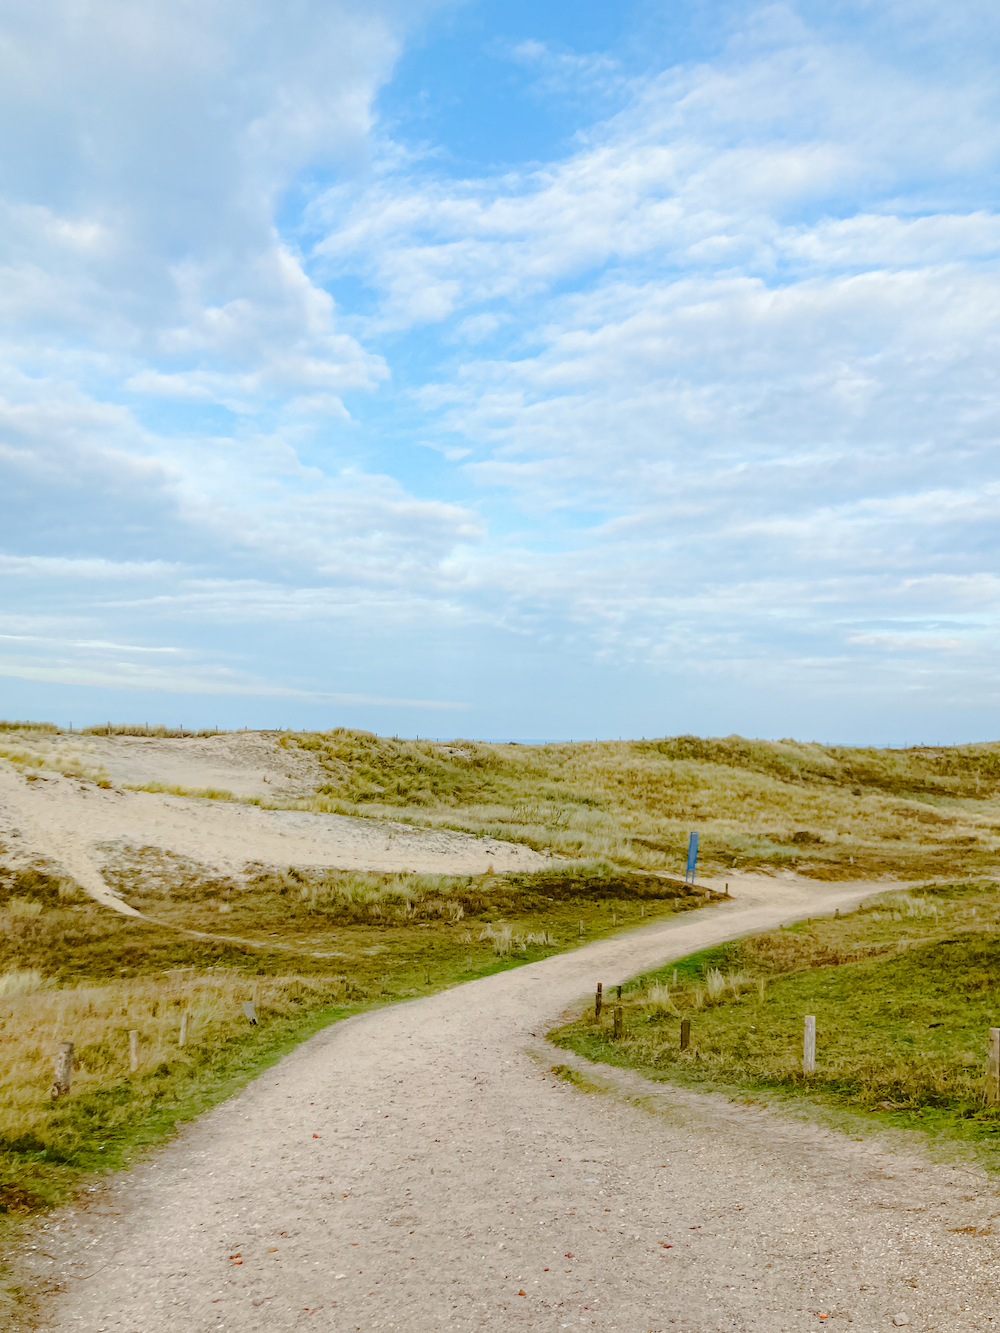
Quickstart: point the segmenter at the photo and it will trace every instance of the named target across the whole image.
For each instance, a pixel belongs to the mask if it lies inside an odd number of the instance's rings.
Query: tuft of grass
[[[1000,900],[995,882],[932,886],[877,897],[856,912],[759,934],[697,954],[632,980],[624,989],[625,1037],[615,1041],[606,1024],[588,1015],[550,1035],[557,1044],[592,1058],[635,1067],[652,1077],[687,1085],[745,1092],[770,1092],[858,1112],[953,1139],[1000,1144],[1000,1108],[985,1104],[985,1067],[989,1028],[1000,1025]],[[817,1069],[808,1075],[802,1071],[803,1017],[815,1014],[817,1026]],[[684,1016],[691,1020],[691,1045],[680,1050],[678,1023]]]
[[[123,789],[157,794],[162,793],[194,798],[262,805],[261,798],[235,796],[231,790],[213,787],[191,787],[175,784],[165,784],[158,781],[141,784],[122,784]]]
[[[110,786],[107,771],[101,766],[89,762],[87,748],[79,746],[53,746],[43,734],[37,743],[27,748],[0,741],[0,759],[5,759],[32,781],[40,780],[43,770],[54,771],[66,776],[92,782],[106,788]]]
[[[0,999],[27,994],[52,987],[55,983],[50,979],[45,977],[39,969],[16,969],[0,974]]]

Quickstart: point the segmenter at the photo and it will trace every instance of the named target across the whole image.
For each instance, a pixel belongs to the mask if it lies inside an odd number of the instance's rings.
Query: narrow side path
[[[998,1195],[986,1178],[721,1101],[679,1094],[654,1116],[620,1098],[583,1094],[551,1075],[537,1056],[546,1027],[600,979],[606,987],[660,961],[783,920],[848,905],[886,885],[806,886],[775,881],[741,899],[424,999],[358,1016],[319,1033],[240,1094],[183,1130],[175,1142],[93,1192],[91,1206],[64,1209],[46,1226],[22,1280],[43,1291],[39,1326],[53,1333],[210,1333],[215,1330],[440,1330],[600,1328],[604,1330],[771,1333],[833,1325],[845,1331],[890,1329],[901,1314],[917,1329],[967,1330],[993,1327]]]

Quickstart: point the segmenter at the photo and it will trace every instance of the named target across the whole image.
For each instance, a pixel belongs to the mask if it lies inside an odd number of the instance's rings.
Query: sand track
[[[622,1096],[583,1094],[548,1073],[551,1063],[572,1061],[543,1042],[545,1027],[600,978],[606,986],[652,964],[778,921],[847,905],[877,885],[821,886],[786,878],[734,881],[736,900],[423,999],[358,1016],[319,1033],[236,1097],[181,1131],[175,1142],[92,1193],[89,1207],[63,1209],[45,1227],[22,1280],[43,1293],[41,1326],[52,1333],[206,1333],[306,1329],[407,1331],[505,1329],[780,1333],[824,1325],[872,1333],[903,1312],[915,1329],[968,1330],[994,1327],[997,1193],[978,1171],[936,1165],[917,1152],[895,1152],[720,1099],[673,1092],[621,1075]],[[626,1100],[639,1090],[653,1092],[652,1111]]]

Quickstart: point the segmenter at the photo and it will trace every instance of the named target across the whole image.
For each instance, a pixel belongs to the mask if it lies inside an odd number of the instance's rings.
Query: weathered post
[[[690,1019],[683,1019],[681,1023],[680,1034],[680,1049],[684,1050],[689,1047],[690,1039],[690,1028],[691,1026]]]
[[[988,1105],[1000,1105],[1000,1028],[989,1028],[990,1041],[987,1067],[986,1090],[986,1100]]]
[[[596,988],[595,1005],[595,1017],[599,1018],[601,1013],[603,1001],[602,988],[602,983],[598,983]]]
[[[187,1038],[189,1016],[189,1012],[185,1011],[182,1015],[181,1019],[178,1046],[182,1048],[185,1047]]]
[[[815,1072],[816,1017],[808,1014],[804,1020],[803,1059],[802,1065],[804,1074]]]
[[[53,1084],[50,1090],[50,1095],[53,1099],[70,1094],[74,1059],[74,1046],[72,1042],[61,1042],[55,1059]]]
[[[129,1046],[130,1068],[133,1073],[138,1069],[139,1060],[138,1043],[139,1034],[137,1030],[129,1030]]]
[[[614,1011],[614,1022],[613,1035],[615,1039],[620,1039],[623,1035],[623,1007],[617,1006]]]

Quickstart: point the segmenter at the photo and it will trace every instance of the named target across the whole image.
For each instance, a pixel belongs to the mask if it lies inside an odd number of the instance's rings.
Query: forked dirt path
[[[549,1072],[565,1056],[544,1043],[544,1029],[600,979],[608,986],[645,967],[752,929],[849,904],[880,885],[820,886],[780,879],[733,882],[735,901],[416,1001],[361,1015],[319,1033],[240,1094],[182,1130],[175,1142],[93,1192],[89,1206],[61,1210],[42,1231],[22,1282],[44,1292],[39,1326],[53,1333],[203,1333],[306,1329],[343,1332],[517,1329],[773,1333],[827,1327],[871,1333],[904,1318],[914,1329],[967,1330],[993,1327],[997,1246],[989,1221],[1000,1213],[997,1191],[985,1176],[708,1097],[659,1090],[659,1111],[575,1089]]]

